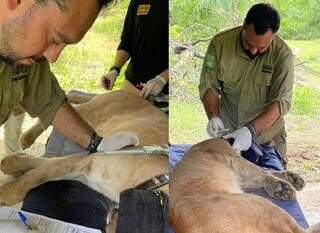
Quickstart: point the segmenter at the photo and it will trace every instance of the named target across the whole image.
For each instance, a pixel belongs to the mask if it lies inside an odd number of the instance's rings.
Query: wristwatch
[[[99,136],[96,132],[92,132],[94,133],[92,134],[90,142],[87,148],[87,152],[88,150],[90,154],[93,153],[97,152],[97,148],[101,142],[103,138],[104,137]]]
[[[118,73],[116,74],[119,75],[121,71],[121,69],[120,68],[116,66],[112,66],[109,70],[109,72],[113,70],[114,70]]]
[[[253,138],[256,134],[256,129],[254,125],[250,122],[249,122],[245,124],[245,127],[247,127],[252,135]]]

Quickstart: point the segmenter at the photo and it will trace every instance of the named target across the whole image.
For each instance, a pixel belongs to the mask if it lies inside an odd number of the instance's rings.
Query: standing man
[[[147,98],[151,95],[157,95],[163,92],[168,95],[168,82],[169,78],[168,65],[168,0],[131,0],[126,17],[122,32],[121,39],[114,62],[108,73],[101,78],[101,83],[104,88],[108,90],[112,89],[115,81],[119,74],[124,64],[131,58],[125,73],[125,80],[122,85],[121,89],[132,89],[138,93],[138,88],[143,84],[141,95]]]
[[[110,0],[13,0],[0,1],[0,126],[4,123],[13,112],[13,108],[19,104],[33,117],[39,117],[43,127],[47,128],[51,124],[63,134],[90,152],[117,149],[127,145],[137,144],[138,140],[136,135],[132,133],[125,133],[116,135],[103,139],[87,124],[80,117],[68,103],[64,92],[60,87],[58,82],[51,71],[48,62],[55,62],[66,45],[79,42],[92,25],[103,5],[107,5]]]
[[[253,6],[249,10],[242,26],[236,27],[216,34],[210,42],[202,69],[199,87],[200,95],[209,120],[207,127],[208,134],[213,137],[217,137],[222,129],[229,129],[233,131],[224,138],[234,138],[233,148],[239,152],[248,150],[254,138],[261,145],[274,148],[284,158],[286,154],[286,135],[283,116],[289,111],[291,103],[293,80],[293,55],[287,44],[276,34],[280,25],[280,18],[278,12],[269,4],[261,3]]]

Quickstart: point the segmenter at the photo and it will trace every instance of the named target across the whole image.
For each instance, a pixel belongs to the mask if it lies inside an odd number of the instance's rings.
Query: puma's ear
[[[20,4],[21,0],[4,0],[6,1],[6,5],[9,10],[11,11],[15,10],[18,5]]]

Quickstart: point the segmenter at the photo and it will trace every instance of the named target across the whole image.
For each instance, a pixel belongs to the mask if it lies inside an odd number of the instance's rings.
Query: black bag
[[[168,197],[166,193],[159,191],[152,191],[133,189],[129,189],[124,191],[120,194],[120,201],[117,224],[117,233],[164,233],[168,231]]]
[[[99,229],[104,233],[105,233],[106,220],[108,212],[117,204],[109,198],[78,181],[64,180],[60,181],[52,181],[41,185],[31,190],[27,195],[23,203],[22,210],[56,219],[63,221],[97,229]]]

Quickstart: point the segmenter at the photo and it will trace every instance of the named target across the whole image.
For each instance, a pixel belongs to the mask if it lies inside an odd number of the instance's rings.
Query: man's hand
[[[231,133],[224,136],[222,137],[226,139],[233,138],[234,138],[234,142],[232,146],[237,152],[245,151],[249,149],[251,145],[252,141],[252,134],[249,129],[245,126],[244,126],[239,129],[238,129]]]
[[[132,146],[132,145],[136,146],[139,145],[139,138],[137,134],[132,132],[119,132],[107,137],[103,138],[99,145],[98,144],[97,150],[98,152],[107,151],[114,151],[119,150],[127,146]]]
[[[221,130],[225,130],[224,125],[220,117],[214,117],[208,122],[207,127],[207,132],[210,137],[215,138],[219,137],[219,131]]]
[[[119,74],[116,70],[111,70],[110,72],[105,75],[101,77],[101,85],[104,89],[108,90],[112,90],[112,89],[114,85],[114,83],[116,79]]]
[[[166,84],[167,82],[168,81],[159,75],[156,76],[156,77],[148,81],[142,90],[140,94],[140,96],[144,96],[142,97],[147,98],[151,95],[157,96],[162,90]]]

